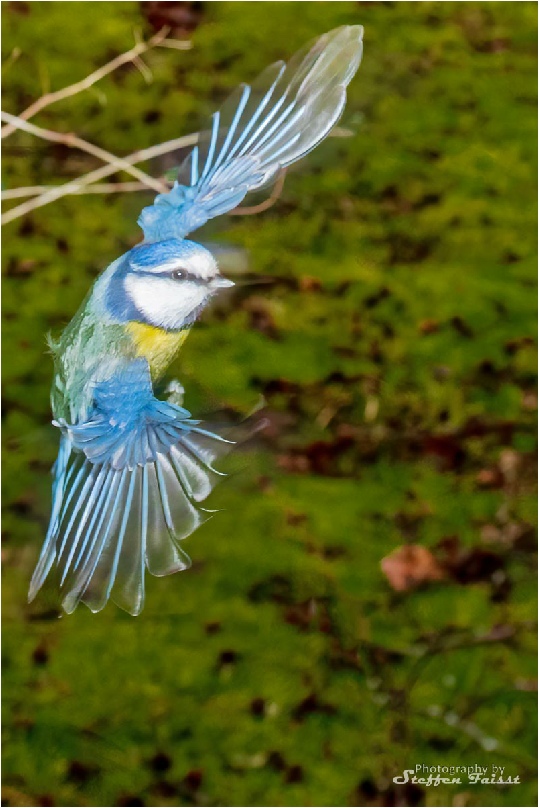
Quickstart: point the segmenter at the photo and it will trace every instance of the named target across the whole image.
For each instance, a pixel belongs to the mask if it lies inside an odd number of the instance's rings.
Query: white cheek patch
[[[133,274],[126,277],[125,282],[125,288],[134,305],[149,324],[166,329],[179,329],[185,324],[193,310],[202,305],[207,298],[207,290],[201,285],[187,281],[179,282],[172,279],[160,277],[153,277]]]

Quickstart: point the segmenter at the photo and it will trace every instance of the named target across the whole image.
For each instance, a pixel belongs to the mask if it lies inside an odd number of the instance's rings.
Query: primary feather
[[[363,26],[344,26],[321,37],[311,46],[297,53],[288,64],[278,62],[266,69],[252,86],[241,85],[218,112],[214,113],[210,132],[202,135],[180,169],[177,183],[169,193],[158,195],[153,204],[142,211],[139,221],[147,241],[156,241],[171,237],[182,238],[205,223],[209,219],[220,215],[237,206],[249,192],[270,183],[279,171],[307,154],[324,138],[339,119],[346,101],[346,88],[359,66],[362,54]]]

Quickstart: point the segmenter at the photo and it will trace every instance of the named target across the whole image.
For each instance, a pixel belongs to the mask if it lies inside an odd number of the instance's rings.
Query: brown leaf
[[[423,448],[424,454],[436,457],[442,470],[452,470],[459,469],[463,464],[466,457],[466,453],[459,439],[459,435],[454,434],[442,435],[444,434],[436,435],[426,435],[423,442]]]
[[[320,291],[322,287],[320,279],[310,276],[305,275],[300,277],[299,282],[299,287],[300,291],[305,292],[315,292]]]
[[[194,31],[201,21],[203,14],[203,5],[199,2],[183,2],[179,0],[172,2],[160,0],[150,0],[146,2],[141,2],[141,11],[154,31],[159,31],[165,26],[170,26],[170,37],[181,39],[185,38]]]
[[[422,321],[419,325],[419,330],[421,334],[425,335],[429,335],[438,332],[440,327],[439,322],[433,319],[427,319]]]
[[[484,468],[479,471],[476,476],[476,482],[479,487],[484,488],[501,488],[504,482],[502,472],[497,468]]]
[[[523,409],[530,411],[536,411],[538,407],[538,399],[537,394],[535,390],[529,390],[527,391],[523,391],[522,398],[522,405]]]
[[[203,771],[200,769],[193,769],[188,772],[184,778],[183,783],[189,791],[197,791],[200,787],[202,783],[203,777]]]
[[[381,567],[392,588],[397,591],[409,591],[416,588],[429,581],[441,580],[444,576],[444,572],[431,552],[426,548],[420,545],[403,545],[381,560]]]

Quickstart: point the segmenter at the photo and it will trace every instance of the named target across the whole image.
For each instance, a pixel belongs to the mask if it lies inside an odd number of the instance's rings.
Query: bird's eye
[[[185,270],[181,269],[176,269],[170,273],[172,278],[175,280],[185,280],[187,276],[187,274]]]

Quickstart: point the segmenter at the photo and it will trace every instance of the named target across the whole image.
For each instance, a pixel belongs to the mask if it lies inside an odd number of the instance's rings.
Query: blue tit
[[[249,192],[272,183],[280,171],[309,152],[327,135],[339,118],[346,102],[346,87],[358,68],[362,53],[362,26],[345,26],[325,34],[286,64],[279,62],[267,68],[252,86],[242,85],[212,117],[210,130],[202,135],[180,168],[171,192],[158,195],[151,206],[144,208],[138,221],[145,240],[112,263],[98,278],[85,301],[58,341],[50,343],[56,365],[51,395],[54,424],[61,433],[59,451],[53,470],[52,511],[46,538],[30,585],[29,600],[33,600],[51,569],[56,564],[63,610],[71,614],[81,601],[96,613],[110,600],[134,616],[143,609],[145,568],[158,577],[188,568],[190,561],[180,544],[208,517],[201,504],[207,498],[219,473],[213,465],[230,445],[221,434],[207,429],[177,402],[155,398],[154,386],[178,352],[196,318],[218,291],[234,284],[222,276],[210,251],[184,237],[211,219],[236,207]]]

